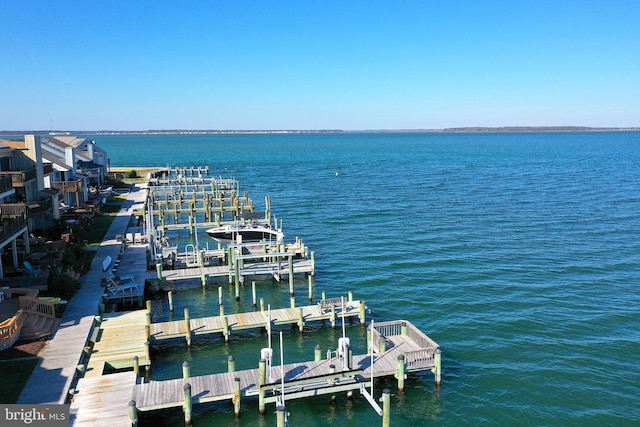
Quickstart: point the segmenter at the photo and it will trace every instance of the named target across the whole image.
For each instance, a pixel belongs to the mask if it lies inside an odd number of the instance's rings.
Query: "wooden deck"
[[[105,368],[121,369],[133,367],[134,356],[138,356],[139,366],[147,366],[151,364],[148,353],[148,349],[145,345],[146,339],[145,329],[146,321],[146,310],[136,310],[138,311],[113,313],[104,315],[99,326],[95,327],[99,329],[96,340],[91,351],[85,374],[85,378],[102,375]]]
[[[77,427],[85,426],[98,427],[111,427],[131,425],[128,415],[128,404],[131,399],[131,391],[137,380],[134,372],[123,372],[104,376],[86,377],[78,380],[70,406],[70,425]]]
[[[191,335],[222,333],[227,339],[233,331],[258,328],[266,328],[268,320],[268,311],[256,311],[234,314],[190,319],[190,329]],[[342,315],[342,308],[337,299],[332,300],[336,304],[334,312],[325,303],[324,308],[320,303],[316,305],[293,308],[273,309],[270,312],[272,324],[277,325],[299,324],[302,318],[303,327],[305,322],[328,320],[335,323]],[[154,340],[168,339],[178,337],[185,337],[188,331],[185,320],[151,323],[150,334]],[[349,301],[345,299],[344,317],[361,317],[361,311],[362,301]]]
[[[342,369],[343,360],[336,357],[329,359],[288,364],[283,367],[275,366],[271,368],[272,381],[262,387],[267,393],[265,403],[275,402],[274,390],[279,390],[283,374],[285,383],[285,393],[291,398],[304,397],[357,389],[363,384],[369,384],[372,376],[379,377],[394,375],[398,372],[398,359],[401,354],[406,357],[413,353],[424,352],[426,356],[417,364],[412,364],[412,371],[431,370],[435,367],[435,354],[438,346],[423,348],[424,342],[416,342],[408,335],[384,336],[388,346],[384,352],[375,352],[372,366],[370,353],[353,356],[352,369]],[[182,406],[184,401],[184,387],[188,382],[191,386],[193,404],[234,399],[235,379],[239,378],[241,398],[257,396],[261,388],[259,381],[259,368],[247,370],[160,381],[152,381],[135,385],[132,398],[141,412]]]

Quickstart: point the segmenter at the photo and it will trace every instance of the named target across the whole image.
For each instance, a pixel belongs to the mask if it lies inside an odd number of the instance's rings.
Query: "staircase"
[[[20,335],[20,340],[26,340],[39,339],[48,336],[56,330],[61,319],[53,318],[35,313],[25,313],[26,318],[25,318]]]
[[[20,296],[20,307],[23,312],[24,319],[20,335],[20,339],[25,340],[37,339],[45,337],[54,332],[58,326],[60,321],[55,315],[55,304],[51,302],[28,296]]]

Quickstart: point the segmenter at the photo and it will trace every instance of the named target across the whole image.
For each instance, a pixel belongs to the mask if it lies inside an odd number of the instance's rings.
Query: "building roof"
[[[76,148],[83,144],[86,140],[86,138],[82,138],[73,136],[55,136],[48,139],[51,140],[60,142],[65,145]]]

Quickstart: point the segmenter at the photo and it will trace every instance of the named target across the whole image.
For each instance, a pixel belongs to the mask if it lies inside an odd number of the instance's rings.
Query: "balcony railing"
[[[23,187],[25,182],[29,181],[36,178],[36,167],[25,170],[19,171],[0,171],[0,176],[7,176],[11,178],[13,187]]]
[[[82,183],[81,179],[76,181],[55,181],[50,183],[50,187],[54,189],[60,190],[63,192],[78,192],[82,190]]]
[[[101,175],[102,173],[102,169],[100,168],[78,168],[77,172],[75,173],[89,177],[97,177]]]
[[[13,188],[12,180],[11,176],[5,175],[0,175],[0,193],[10,190]]]
[[[7,219],[0,219],[0,242],[4,242],[14,235],[16,233],[22,230],[26,225],[26,221],[24,216],[18,216],[18,217]]]
[[[48,198],[42,200],[23,203],[10,203],[0,204],[0,218],[13,218],[21,216],[25,216],[29,217],[37,215],[44,214],[53,210],[53,198]]]

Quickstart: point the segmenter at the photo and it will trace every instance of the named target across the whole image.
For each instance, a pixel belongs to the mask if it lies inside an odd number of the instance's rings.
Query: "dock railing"
[[[408,338],[416,344],[419,350],[409,351],[404,353],[406,367],[407,371],[435,366],[435,354],[439,346],[436,342],[429,337],[408,321],[400,320],[395,321],[375,323],[374,326],[373,339],[371,344],[376,352],[381,348],[380,344],[383,340],[387,342],[389,337],[398,336],[402,336]],[[382,348],[389,348],[389,345],[385,344]]]

